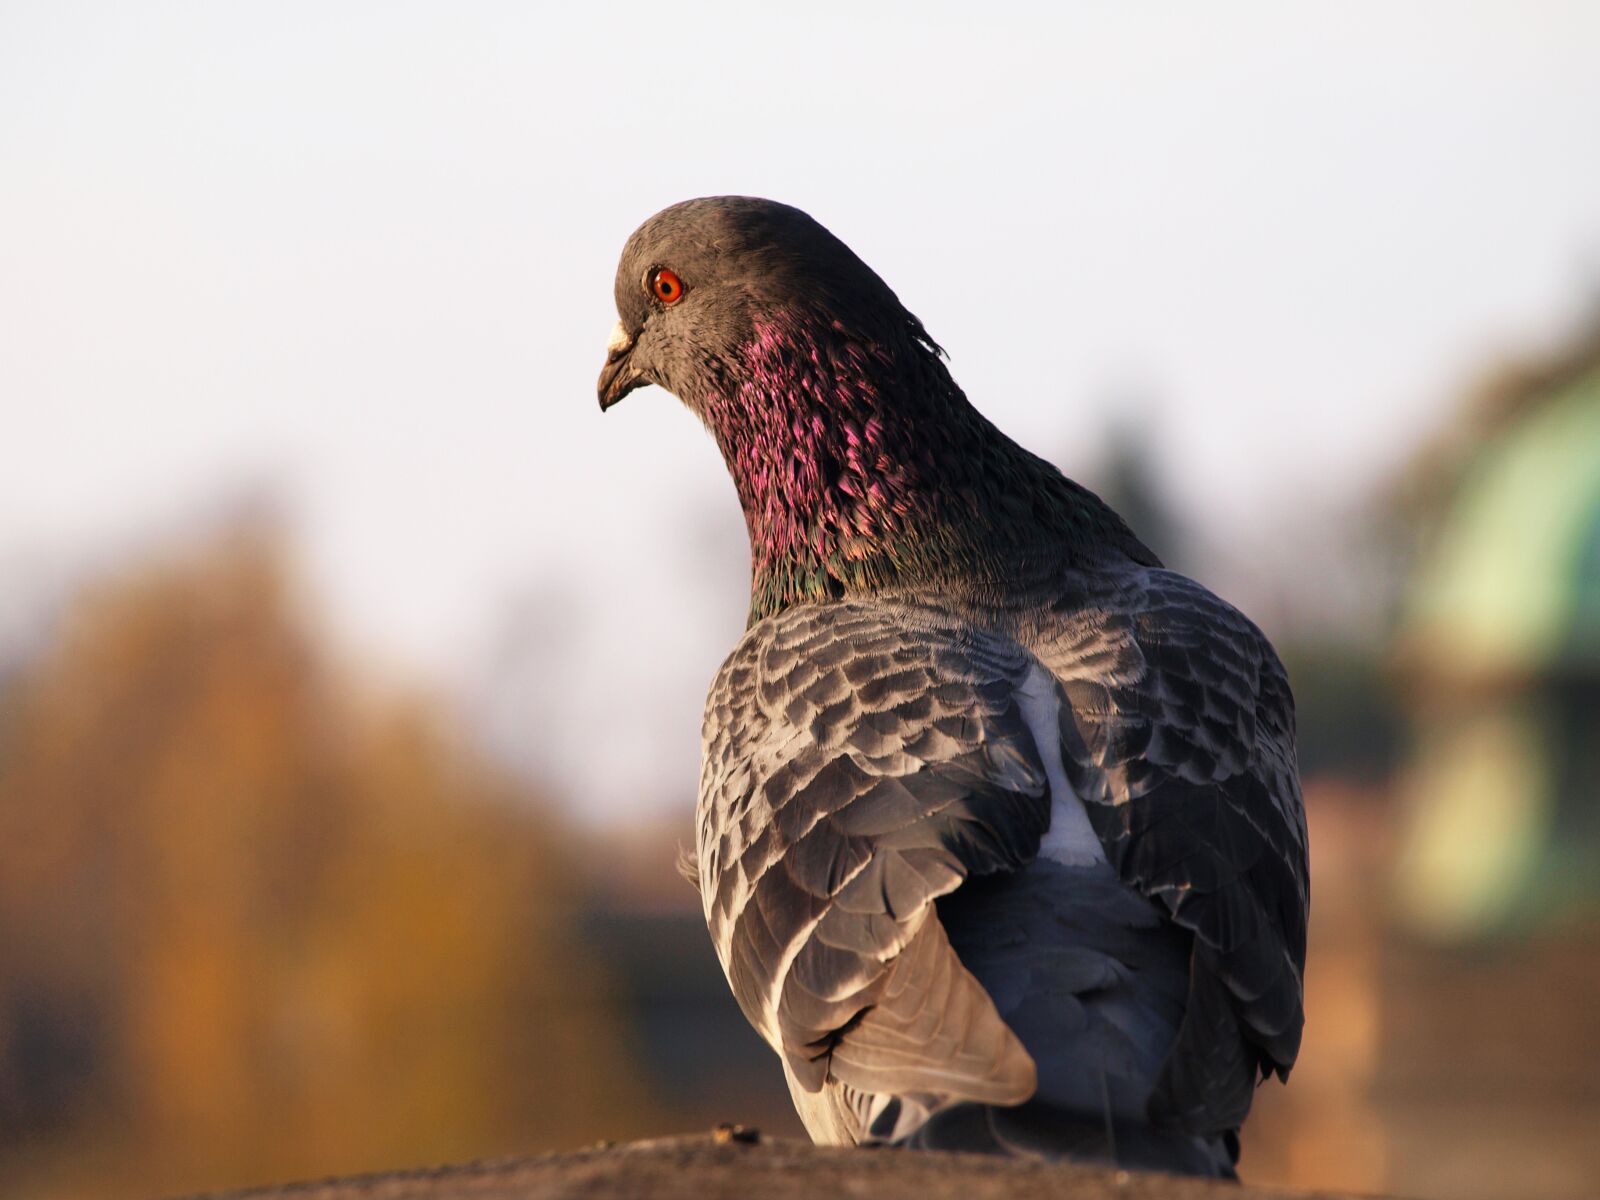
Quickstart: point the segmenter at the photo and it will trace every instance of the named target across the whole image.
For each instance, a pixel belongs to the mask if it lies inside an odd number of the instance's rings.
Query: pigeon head
[[[1154,561],[1109,508],[1003,435],[969,404],[924,328],[878,275],[823,226],[796,208],[751,197],[710,197],[676,204],[644,222],[625,246],[614,284],[618,318],[597,387],[602,411],[647,383],[665,387],[699,415],[719,445],[744,511],[752,549],[752,620],[793,605],[939,581],[977,583],[1003,578],[1017,564],[1120,555]]]
[[[705,415],[712,397],[735,390],[744,382],[752,351],[781,328],[812,325],[871,342],[909,339],[934,349],[922,327],[879,276],[828,230],[801,210],[762,198],[728,196],[699,198],[674,205],[647,220],[625,245],[614,284],[618,316],[598,388],[601,409],[606,410],[636,388],[656,383]]]

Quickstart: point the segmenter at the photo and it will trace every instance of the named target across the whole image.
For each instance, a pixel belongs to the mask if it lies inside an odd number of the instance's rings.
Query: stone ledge
[[[1048,1200],[1338,1200],[1335,1194],[1282,1191],[1151,1173],[1110,1170],[1086,1165],[1035,1163],[964,1154],[817,1147],[797,1141],[730,1134],[726,1128],[714,1134],[592,1146],[579,1151],[342,1178],[226,1193],[233,1200],[534,1200],[559,1197],[610,1198],[617,1200],[798,1200],[815,1197],[859,1197],[874,1200],[998,1200],[1021,1196]]]

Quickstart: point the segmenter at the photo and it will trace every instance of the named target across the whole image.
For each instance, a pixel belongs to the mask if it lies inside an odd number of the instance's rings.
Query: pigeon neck
[[[1138,561],[1155,561],[1107,507],[1043,461],[1021,449],[973,409],[932,348],[909,336],[877,340],[853,336],[839,324],[791,319],[759,324],[746,348],[737,386],[709,395],[702,412],[726,459],[741,500],[752,546],[752,623],[796,603],[821,602],[899,587],[1005,579],[1007,567],[1021,558],[1087,562],[1120,554]]]

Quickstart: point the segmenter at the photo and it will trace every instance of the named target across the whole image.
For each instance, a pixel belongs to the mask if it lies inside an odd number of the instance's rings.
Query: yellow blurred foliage
[[[190,555],[100,586],[78,599],[46,646],[0,685],[0,1186],[33,1194],[151,1194],[551,1147],[642,1130],[649,1119],[622,1057],[605,985],[572,941],[580,890],[552,817],[469,752],[418,699],[355,694],[322,659],[297,617],[272,531],[248,526]]]

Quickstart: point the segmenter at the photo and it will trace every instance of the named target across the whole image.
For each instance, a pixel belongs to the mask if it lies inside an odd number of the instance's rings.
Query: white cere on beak
[[[620,318],[615,324],[605,348],[608,354],[625,349],[629,346],[631,340]]]

